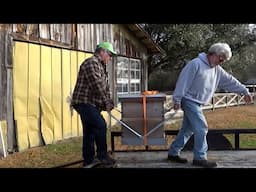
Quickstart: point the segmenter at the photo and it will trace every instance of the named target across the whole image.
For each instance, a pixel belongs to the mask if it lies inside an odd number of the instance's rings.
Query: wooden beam
[[[71,39],[71,46],[74,50],[75,49],[77,48],[77,24],[72,24]]]
[[[6,34],[5,43],[5,66],[7,70],[7,151],[11,153],[14,151],[14,147],[16,146],[16,140],[14,123],[13,106],[13,56],[12,58],[13,52],[13,41],[12,37],[8,34]]]
[[[52,46],[60,48],[72,49],[72,45],[67,44],[59,42],[52,40],[40,38],[30,37],[26,35],[17,33],[11,33],[12,38],[15,40],[17,40],[27,42],[39,44],[44,45]]]

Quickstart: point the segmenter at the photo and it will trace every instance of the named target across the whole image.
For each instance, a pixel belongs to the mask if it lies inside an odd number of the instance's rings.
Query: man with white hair
[[[234,77],[226,72],[221,66],[226,61],[230,60],[232,54],[230,46],[225,43],[216,43],[209,48],[208,53],[201,53],[184,67],[179,76],[173,95],[174,110],[178,110],[180,107],[184,112],[182,126],[174,142],[172,143],[168,152],[168,160],[179,163],[188,163],[187,159],[180,157],[180,153],[191,136],[194,134],[193,161],[193,165],[195,165],[210,168],[218,166],[216,162],[207,160],[207,154],[208,146],[206,138],[208,130],[208,126],[200,105],[208,104],[218,87],[227,91],[237,93],[244,96],[245,103],[251,103],[252,98],[247,88]]]

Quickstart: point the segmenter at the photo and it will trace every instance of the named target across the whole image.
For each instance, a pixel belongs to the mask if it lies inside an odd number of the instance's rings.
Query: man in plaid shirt
[[[101,114],[101,111],[106,111],[110,112],[114,107],[112,99],[110,97],[110,92],[108,83],[107,78],[106,65],[116,53],[113,49],[113,45],[108,42],[103,42],[96,46],[95,52],[93,56],[85,60],[80,67],[76,83],[72,97],[71,105],[79,114],[82,122],[83,130],[83,153],[84,165],[87,166],[92,165],[90,164],[100,163],[107,166],[111,166],[115,164],[115,160],[110,157],[107,153],[106,128],[107,129],[106,123],[104,119]],[[95,153],[94,145],[94,141],[96,142],[97,152],[97,159],[94,159]]]

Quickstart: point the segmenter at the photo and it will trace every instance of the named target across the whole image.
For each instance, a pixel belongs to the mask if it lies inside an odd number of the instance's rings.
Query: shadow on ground
[[[207,135],[208,149],[211,150],[231,150],[233,149],[232,145],[228,139],[221,133],[218,133],[214,134],[209,134]],[[183,150],[193,150],[194,138],[194,136],[192,136],[189,140],[185,146]]]

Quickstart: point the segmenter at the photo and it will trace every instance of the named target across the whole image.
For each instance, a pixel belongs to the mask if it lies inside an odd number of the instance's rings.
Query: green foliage
[[[255,46],[254,42],[256,41],[256,29],[254,32],[250,29],[248,24],[145,24],[144,28],[152,37],[166,52],[165,56],[156,55],[149,58],[150,65],[148,70],[150,74],[158,70],[171,71],[176,71],[177,74],[184,66],[187,62],[197,56],[201,52],[207,52],[211,44],[218,42],[225,42],[229,44],[232,50],[233,56],[223,67],[229,72],[231,73],[240,80],[248,80],[247,70],[248,66],[255,65],[256,56],[255,51]]]
[[[176,82],[177,77],[177,73],[168,71],[167,72],[160,70],[158,71],[156,71],[150,74],[149,79],[148,87],[149,85],[149,90],[157,90],[162,92],[164,91],[168,91],[173,90]]]

